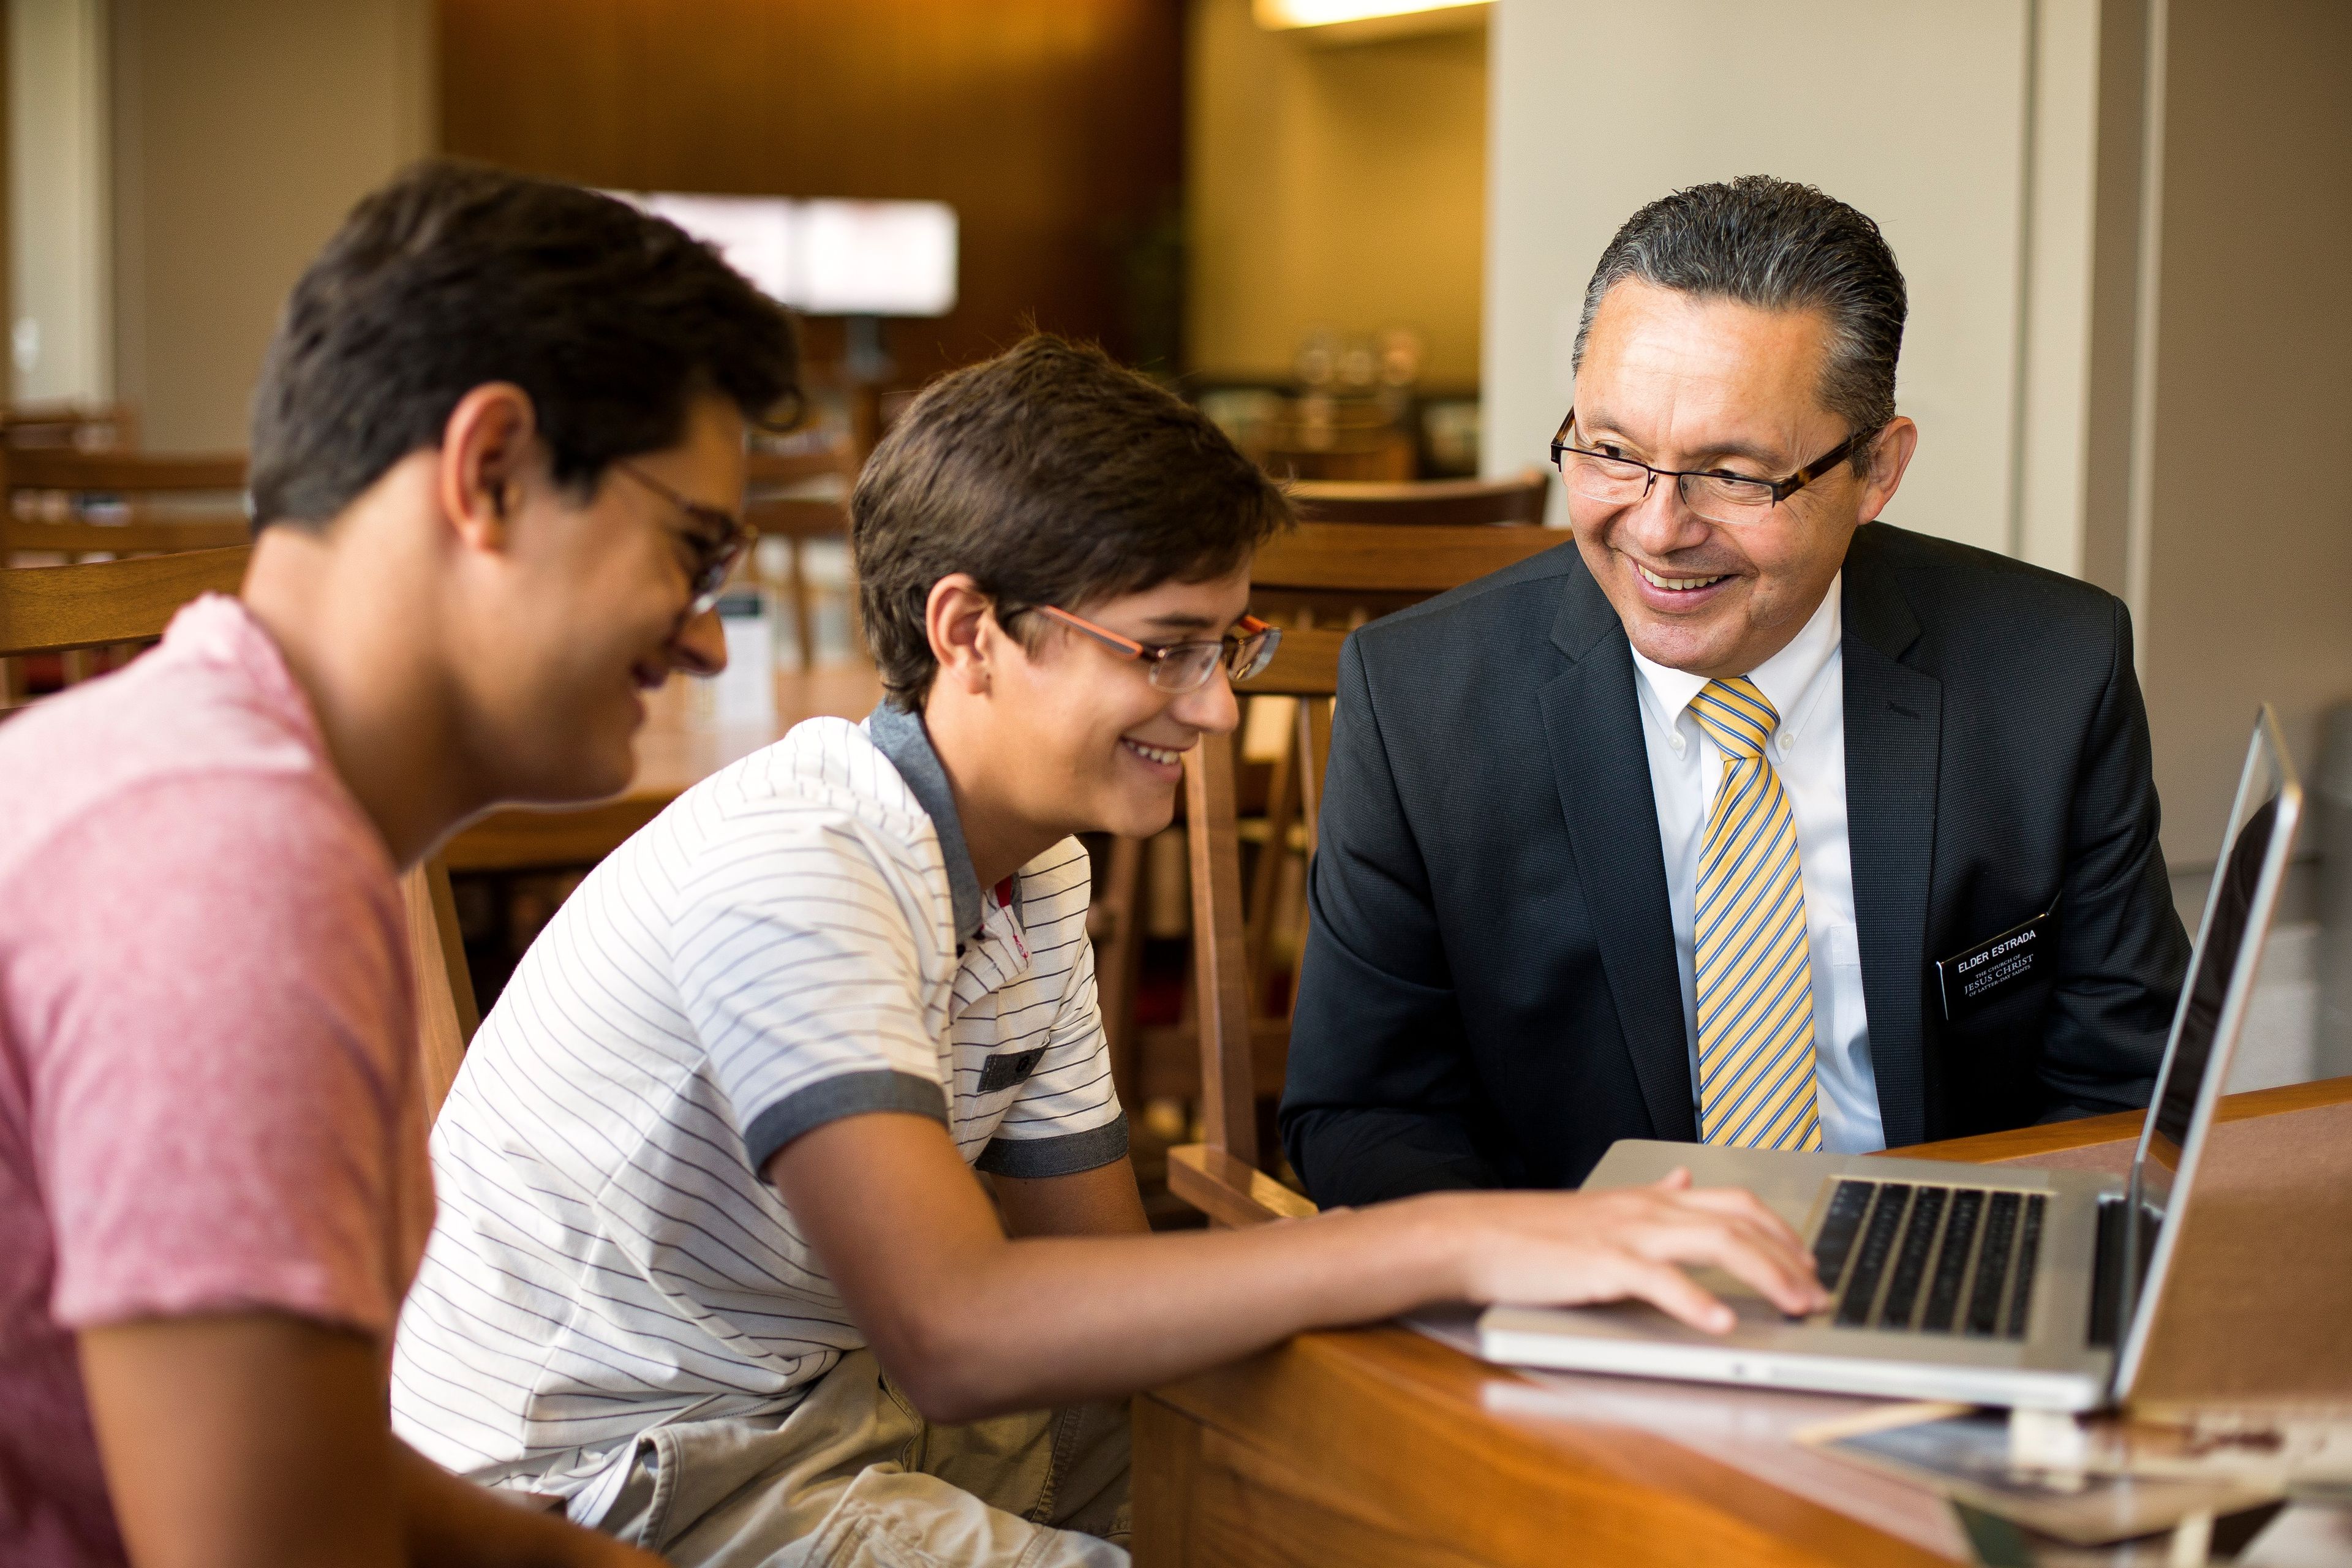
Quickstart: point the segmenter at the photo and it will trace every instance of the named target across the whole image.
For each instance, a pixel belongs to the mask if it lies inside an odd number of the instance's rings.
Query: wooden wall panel
[[[1124,358],[1171,356],[1174,312],[1165,238],[1179,209],[1182,138],[1181,0],[439,0],[440,128],[446,152],[609,187],[734,194],[946,200],[959,211],[961,243],[959,307],[948,318],[893,323],[892,347],[908,379],[984,356],[1015,339],[1025,322],[1097,339]],[[826,323],[813,323],[812,349],[821,355],[838,336]]]

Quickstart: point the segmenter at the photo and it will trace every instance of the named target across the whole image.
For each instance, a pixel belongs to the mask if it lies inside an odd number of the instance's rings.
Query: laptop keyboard
[[[1832,1195],[1813,1245],[1821,1277],[1835,1300],[1832,1321],[1838,1326],[2022,1339],[2027,1326],[2046,1205],[2045,1195],[1962,1187],[1840,1179]]]

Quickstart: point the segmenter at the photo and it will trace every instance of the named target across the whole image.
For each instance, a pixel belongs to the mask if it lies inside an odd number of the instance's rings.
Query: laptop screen
[[[2205,932],[2160,1100],[2157,1101],[2148,1156],[2176,1171],[2212,1055],[2229,982],[2244,942],[2252,904],[2277,815],[2275,781],[2269,794],[2237,833],[2225,862],[2219,868]]]
[[[2173,1037],[2157,1087],[2153,1110],[2140,1152],[2144,1199],[2161,1213],[2169,1196],[2170,1177],[2180,1166],[2197,1107],[2215,1069],[2226,1071],[2228,1053],[2215,1051],[2226,1006],[2242,958],[2249,971],[2263,933],[2252,920],[2255,901],[2277,824],[2286,771],[2259,724],[2248,752],[2232,813],[2208,897],[2185,992],[2177,1008]]]
[[[2226,1076],[2300,810],[2301,792],[2271,709],[2259,713],[2209,894],[2169,1042],[2134,1164],[2126,1289],[2127,1326],[2116,1377],[2118,1394],[2127,1394],[2142,1356],[2175,1239],[2167,1222],[2177,1193],[2185,1195]]]

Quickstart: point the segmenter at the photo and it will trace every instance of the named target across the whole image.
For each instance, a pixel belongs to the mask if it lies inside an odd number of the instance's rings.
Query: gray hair
[[[1905,280],[1874,220],[1814,187],[1759,174],[1677,191],[1641,208],[1620,228],[1601,255],[1586,291],[1571,363],[1580,371],[1596,310],[1610,288],[1629,279],[1704,298],[1725,299],[1767,310],[1820,310],[1829,320],[1832,338],[1819,392],[1821,403],[1859,432],[1875,433],[1895,416],[1895,374],[1907,308]],[[1872,443],[1865,442],[1852,456],[1857,472],[1866,465]]]

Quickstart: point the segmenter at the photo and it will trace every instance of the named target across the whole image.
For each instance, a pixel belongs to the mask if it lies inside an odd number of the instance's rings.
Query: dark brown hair
[[[885,687],[900,708],[919,708],[937,671],[924,621],[929,591],[942,576],[965,572],[997,602],[999,617],[1047,604],[1073,610],[1171,581],[1205,581],[1241,567],[1263,542],[1291,524],[1291,509],[1279,489],[1196,408],[1095,348],[1037,333],[998,358],[944,375],[914,399],[865,466],[851,501],[851,537],[866,628]]]
[[[706,390],[723,394],[756,422],[797,399],[795,332],[790,316],[703,245],[674,226],[592,190],[446,160],[417,164],[361,201],[294,287],[268,349],[253,401],[251,498],[256,524],[327,522],[409,452],[437,447],[450,412],[469,390],[490,382],[512,382],[529,394],[557,483],[590,494],[614,460],[669,447],[682,437],[690,399]]]

